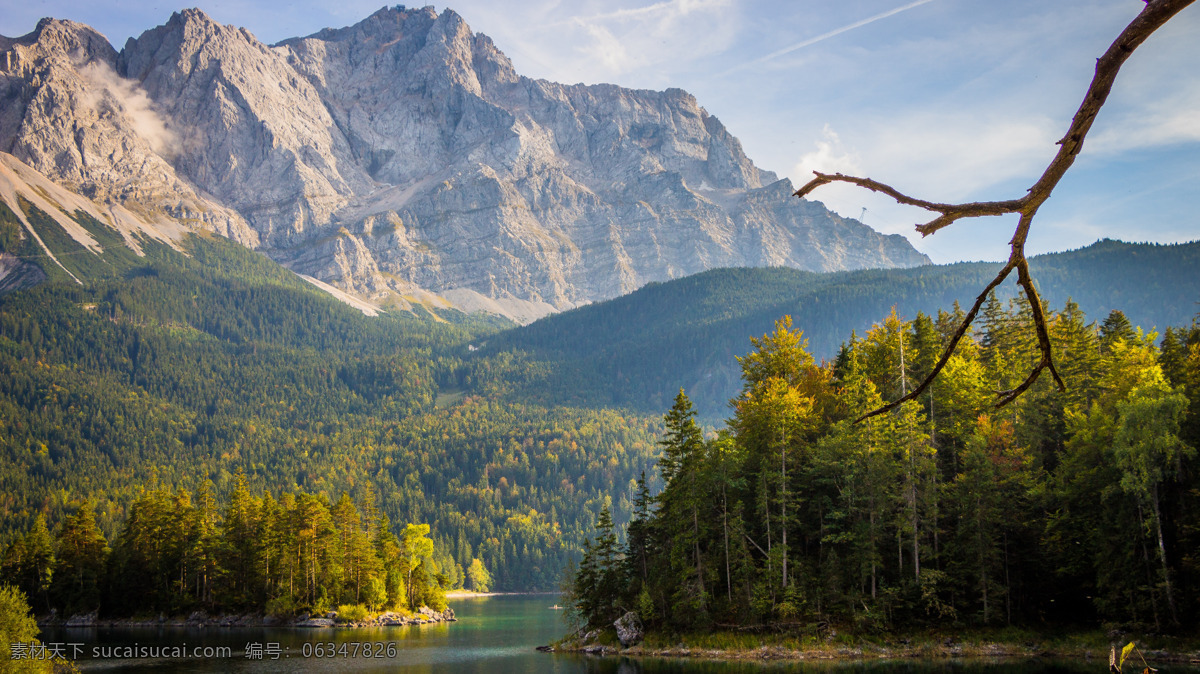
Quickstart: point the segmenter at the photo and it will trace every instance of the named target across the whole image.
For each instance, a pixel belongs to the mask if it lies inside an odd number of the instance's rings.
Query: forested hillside
[[[245,476],[239,471],[226,503],[219,503],[208,481],[195,490],[159,488],[141,491],[116,537],[110,540],[98,529],[90,499],[59,524],[52,535],[43,516],[38,516],[33,528],[7,546],[0,561],[0,574],[27,596],[39,615],[56,610],[68,615],[102,610],[107,616],[174,615],[198,609],[264,613],[286,619],[302,611],[323,614],[334,608],[348,616],[386,608],[414,612],[423,606],[444,610],[446,588],[462,586],[464,571],[445,549],[436,549],[428,524],[409,524],[394,531],[388,516],[377,509],[371,491],[366,491],[362,509],[345,493],[334,503],[326,495],[286,492],[276,501],[269,493],[259,497],[250,493]],[[488,579],[477,557],[466,567],[475,571],[470,582],[477,587]]]
[[[229,498],[240,470],[255,498],[309,495],[333,507],[344,492],[359,505],[371,498],[401,533],[407,524],[427,524],[451,582],[479,557],[501,590],[555,588],[563,565],[579,551],[586,528],[613,491],[621,493],[650,460],[658,419],[607,411],[542,406],[470,391],[471,371],[487,364],[462,365],[468,344],[492,334],[507,323],[450,312],[442,316],[393,312],[371,318],[329,297],[272,262],[223,239],[191,237],[184,242],[185,254],[152,242],[143,243],[147,256],[111,259],[89,253],[58,256],[85,283],[79,286],[63,272],[40,285],[0,297],[0,548],[34,527],[40,515],[54,532],[85,502],[92,503],[98,529],[116,552],[135,503],[151,492],[208,489],[219,504]],[[618,497],[612,507],[628,513],[630,499]],[[99,266],[81,274],[80,261]]]
[[[664,410],[680,387],[684,387],[704,422],[720,422],[730,413],[726,403],[738,391],[740,374],[733,356],[747,353],[749,335],[764,334],[779,316],[790,315],[809,341],[809,351],[818,359],[831,359],[853,331],[863,332],[893,307],[909,321],[919,312],[929,314],[952,309],[955,301],[969,306],[1000,265],[996,263],[965,263],[941,266],[819,274],[783,268],[720,269],[665,283],[650,284],[627,296],[565,312],[491,338],[482,353],[514,352],[526,364],[520,371],[497,376],[529,398],[602,406],[619,406],[643,411]],[[1081,250],[1033,257],[1030,266],[1041,295],[1054,307],[1073,299],[1088,315],[1103,316],[1113,309],[1124,310],[1131,321],[1148,329],[1187,324],[1200,307],[1200,244],[1156,245],[1102,241]],[[1009,282],[999,290],[1002,301],[1015,295],[1016,285]],[[530,366],[537,363],[553,363],[551,367]]]
[[[44,536],[59,537],[85,512],[94,517],[108,574],[129,568],[140,513],[192,523],[172,534],[187,542],[199,530],[227,531],[239,474],[243,474],[255,525],[275,532],[252,551],[264,566],[234,571],[228,547],[212,534],[140,563],[138,574],[190,577],[189,589],[163,582],[137,605],[106,602],[105,611],[252,605],[286,596],[297,608],[346,599],[343,556],[355,530],[381,546],[374,514],[347,529],[334,526],[343,543],[314,543],[317,553],[293,569],[316,583],[284,592],[273,546],[292,545],[305,527],[270,529],[272,503],[308,504],[305,517],[346,504],[387,517],[398,537],[411,525],[429,525],[434,549],[427,557],[449,587],[460,583],[477,559],[501,590],[554,588],[567,561],[579,558],[588,530],[604,506],[621,527],[635,511],[636,479],[657,457],[661,415],[683,383],[709,406],[710,421],[727,416],[740,372],[734,359],[781,314],[793,312],[820,355],[832,357],[851,331],[834,334],[838,324],[871,325],[895,305],[945,309],[977,288],[993,268],[984,264],[847,274],[814,274],[781,269],[723,270],[649,287],[620,300],[578,310],[513,331],[505,321],[451,312],[388,312],[372,318],[327,296],[279,266],[221,238],[188,237],[178,251],[165,243],[143,241],[144,257],[131,252],[102,223],[81,216],[81,225],[106,248],[97,256],[63,233],[52,247],[62,267],[24,247],[11,213],[0,212],[5,250],[39,266],[50,279],[40,285],[0,296],[0,549],[43,604],[66,596],[29,578],[25,549],[43,549]],[[1110,296],[1127,301],[1132,316],[1191,316],[1197,246],[1152,247],[1106,242],[1072,254],[1041,258],[1035,271],[1053,302],[1072,294],[1108,313]],[[1023,423],[1014,427],[1020,436],[1062,438],[1063,420],[1043,419],[1059,436]],[[254,576],[257,592],[231,591],[227,583],[238,573]],[[915,377],[930,350],[922,341],[908,354]],[[195,590],[194,573],[215,573],[211,592]],[[650,469],[645,489],[657,493],[663,481]],[[44,241],[60,230],[43,218]],[[944,333],[952,314],[930,319]],[[385,585],[389,574],[368,564]]]
[[[667,484],[660,494],[640,487],[624,541],[606,511],[574,577],[572,603],[583,623],[604,629],[629,609],[670,644],[671,635],[716,629],[827,635],[833,630],[862,634],[953,625],[1106,626],[1160,633],[1194,633],[1200,589],[1200,498],[1197,449],[1200,444],[1200,324],[1166,331],[1162,337],[1136,329],[1116,310],[1097,323],[1070,302],[1050,315],[1050,334],[1066,390],[1060,393],[1046,375],[1008,407],[995,409],[996,391],[1014,389],[1039,358],[1029,305],[1019,298],[1006,306],[994,297],[985,305],[980,327],[957,350],[927,393],[881,416],[855,420],[904,393],[930,371],[956,323],[919,314],[910,322],[888,315],[824,364],[816,363],[789,317],[779,319],[740,362],[742,384],[727,427],[705,438],[682,391],[666,415],[657,472]]]

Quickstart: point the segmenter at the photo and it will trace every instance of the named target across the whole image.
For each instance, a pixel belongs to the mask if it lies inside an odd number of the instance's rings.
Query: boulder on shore
[[[95,626],[98,614],[97,610],[89,613],[74,614],[65,623],[65,627],[90,627]]]
[[[623,647],[627,648],[641,642],[644,636],[644,629],[639,617],[635,612],[629,611],[613,623],[617,634],[618,639]]]

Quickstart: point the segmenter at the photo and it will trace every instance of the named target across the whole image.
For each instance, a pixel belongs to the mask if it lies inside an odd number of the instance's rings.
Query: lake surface
[[[927,674],[931,673],[1012,674],[1020,673],[1061,674],[1106,673],[1107,658],[1084,662],[1060,663],[1036,661],[1010,662],[911,661],[883,663],[710,662],[670,659],[601,658],[570,654],[537,653],[533,648],[556,639],[565,632],[560,611],[548,608],[558,599],[553,594],[456,599],[450,602],[459,619],[457,623],[385,628],[304,630],[269,628],[220,629],[212,628],[188,628],[54,629],[41,635],[45,643],[61,643],[68,656],[77,652],[76,664],[85,672],[278,672],[307,671],[342,672],[412,672],[614,674],[747,674],[779,671],[825,673]],[[151,655],[159,648],[188,648],[186,657],[128,657],[113,657],[129,647]],[[1163,667],[1161,673],[1186,672],[1197,674],[1200,668]],[[262,653],[261,660],[246,655]]]

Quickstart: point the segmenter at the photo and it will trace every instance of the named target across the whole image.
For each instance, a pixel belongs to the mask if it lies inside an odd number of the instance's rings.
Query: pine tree
[[[108,552],[107,541],[96,526],[94,515],[94,507],[91,501],[85,501],[74,514],[63,522],[55,538],[55,555],[57,562],[50,592],[55,604],[68,612],[97,609],[100,601],[100,582]]]
[[[652,500],[646,480],[644,469],[636,483],[634,496],[632,518],[627,529],[627,552],[625,556],[627,567],[625,574],[633,583],[637,591],[649,583],[649,559],[656,552],[653,548],[652,516]],[[642,616],[643,620],[648,620],[650,616]]]
[[[703,435],[695,420],[696,414],[687,396],[681,388],[674,400],[674,404],[664,418],[665,431],[663,439],[658,442],[663,449],[663,453],[658,465],[664,484],[670,485],[686,461],[698,454],[703,444]]]
[[[949,343],[965,315],[957,301],[953,304],[953,312],[948,312],[940,308],[934,320],[934,325],[940,341],[944,345]],[[965,342],[973,342],[973,339],[966,339]],[[970,332],[968,332],[968,337],[970,337]]]
[[[932,318],[919,311],[912,324],[911,352],[909,356],[909,371],[910,391],[918,383],[924,380],[933,369],[940,357],[943,346],[943,341]]]
[[[219,536],[219,512],[211,480],[204,480],[196,490],[195,499],[195,525],[193,542],[188,552],[189,556],[192,560],[196,575],[194,596],[201,604],[212,605],[215,583],[221,573],[219,563],[220,547]]]
[[[403,553],[399,539],[392,530],[389,517],[384,513],[380,513],[378,522],[375,528],[376,534],[373,544],[376,555],[383,567],[387,598],[387,605],[395,607],[406,607],[408,603],[408,593],[405,581],[407,570],[403,568],[402,559]]]
[[[753,485],[754,500],[747,504],[755,515],[751,540],[765,541],[765,548],[757,543],[766,559],[767,578],[760,578],[756,584],[754,604],[758,610],[777,608],[792,579],[795,534],[812,530],[807,522],[802,524],[799,518],[805,511],[799,497],[806,492],[799,479],[806,474],[805,466],[811,459],[808,445],[815,437],[820,427],[836,410],[828,370],[815,364],[801,332],[791,330],[790,316],[777,321],[772,333],[751,340],[754,350],[740,360],[743,372],[743,393],[732,402],[736,413],[730,423],[740,446],[744,448],[744,473],[748,485]],[[850,371],[855,371],[857,361],[852,358]]]
[[[583,555],[577,569],[571,578],[568,594],[570,602],[586,626],[597,627],[610,624],[617,617],[615,608],[619,593],[625,579],[622,570],[621,558],[608,505],[604,504],[601,509],[594,526],[595,535],[585,542]]]
[[[1116,341],[1134,341],[1136,334],[1132,325],[1124,313],[1119,310],[1112,310],[1102,323],[1100,329],[1100,347],[1101,353],[1108,353]]]
[[[898,530],[908,537],[911,548],[910,563],[912,567],[914,580],[919,581],[922,561],[921,545],[926,516],[935,511],[937,462],[935,452],[930,445],[919,410],[920,406],[913,401],[902,404],[888,420],[884,430],[891,455],[898,459],[901,488]],[[898,556],[902,568],[903,551]]]
[[[260,556],[259,520],[258,505],[250,494],[244,472],[239,469],[225,512],[221,529],[221,564],[228,574],[225,581],[228,587],[230,603],[236,606],[250,606],[254,604],[253,595],[260,584],[256,571],[257,561]]]
[[[1120,484],[1123,490],[1147,505],[1152,515],[1161,570],[1161,577],[1173,623],[1178,624],[1179,614],[1164,535],[1165,524],[1162,509],[1164,483],[1178,475],[1182,458],[1192,458],[1196,451],[1179,440],[1179,424],[1187,404],[1186,397],[1173,390],[1159,375],[1132,391],[1127,400],[1117,406],[1120,419],[1112,449],[1122,473]]]
[[[706,469],[713,494],[719,499],[721,526],[721,543],[724,566],[723,574],[726,582],[727,601],[733,605],[733,569],[734,561],[731,550],[731,544],[735,550],[740,543],[737,539],[739,530],[734,528],[732,513],[736,496],[745,487],[745,479],[741,472],[743,458],[740,446],[728,432],[723,430],[707,449],[707,464]]]
[[[948,487],[949,505],[957,523],[952,547],[955,555],[951,576],[972,579],[964,584],[977,592],[980,620],[985,623],[992,622],[999,613],[998,604],[1003,599],[1005,621],[1012,622],[1012,589],[1009,545],[1025,538],[1024,529],[1034,512],[1029,497],[1036,489],[1032,459],[1025,450],[1016,444],[1013,426],[1008,420],[981,415],[962,453],[960,472]],[[1034,550],[1026,550],[1025,554],[1032,555]]]
[[[53,544],[43,516],[39,515],[35,522],[34,528],[23,536],[18,536],[5,548],[3,556],[0,560],[0,584],[11,583],[23,596],[32,598],[34,603],[43,605],[43,610],[47,611],[52,608],[48,601],[47,593],[53,573],[55,562]]]

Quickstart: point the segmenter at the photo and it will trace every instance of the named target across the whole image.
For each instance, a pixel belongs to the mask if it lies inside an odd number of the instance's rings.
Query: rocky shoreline
[[[319,615],[304,614],[290,618],[283,618],[260,614],[232,614],[210,615],[203,611],[196,611],[185,617],[160,615],[155,618],[127,618],[119,619],[99,618],[98,613],[76,614],[64,619],[55,613],[38,619],[39,627],[94,628],[152,627],[229,628],[265,627],[310,629],[317,628],[349,628],[418,625],[457,621],[452,607],[439,612],[423,605],[415,614],[384,612],[372,618],[360,620],[339,620],[338,612],[332,611]]]
[[[1035,640],[1019,643],[950,637],[930,638],[897,638],[894,643],[861,643],[854,645],[828,643],[811,647],[798,648],[780,644],[762,643],[756,647],[734,648],[709,648],[681,643],[671,646],[647,646],[644,627],[634,612],[628,612],[611,625],[613,629],[580,631],[552,645],[537,647],[538,651],[576,653],[597,656],[613,656],[698,659],[719,661],[750,660],[764,661],[783,660],[801,661],[852,660],[969,659],[994,660],[1064,659],[1103,662],[1123,644],[1135,638],[1128,634],[1109,635],[1112,642],[1108,648],[1096,648],[1093,644],[1062,642],[1050,644]],[[1153,663],[1200,665],[1200,652],[1187,649],[1194,644],[1177,644],[1175,649],[1145,648],[1138,655]]]
[[[595,643],[569,642],[552,646],[541,646],[536,649],[545,652],[572,653],[599,656],[674,658],[720,661],[750,660],[761,661],[805,661],[856,660],[869,661],[933,659],[1027,660],[1032,659],[1072,659],[1100,663],[1107,662],[1109,654],[1098,649],[1038,649],[1020,645],[999,643],[971,645],[898,647],[876,646],[798,649],[769,645],[743,650],[730,650],[686,646],[682,644],[664,648],[649,648],[642,644],[626,647]],[[1181,652],[1153,649],[1142,652],[1149,663],[1200,665],[1200,652]]]

